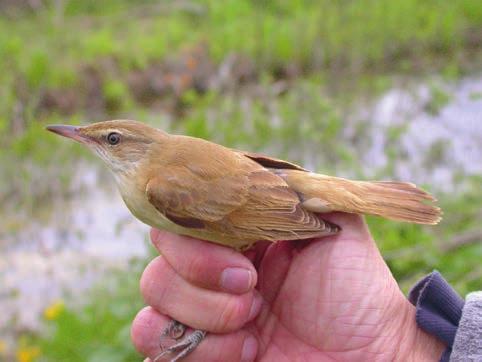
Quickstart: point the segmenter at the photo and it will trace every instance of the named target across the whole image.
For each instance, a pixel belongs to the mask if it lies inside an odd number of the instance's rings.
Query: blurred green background
[[[482,115],[482,2],[474,0],[414,0],[226,1],[2,0],[0,4],[0,265],[0,361],[135,361],[140,359],[130,344],[129,326],[137,310],[143,305],[138,288],[140,273],[154,253],[147,242],[147,229],[132,218],[113,189],[113,181],[98,161],[79,146],[44,132],[46,123],[83,124],[106,119],[127,118],[141,120],[169,131],[202,137],[236,148],[262,152],[296,162],[319,172],[363,179],[398,179],[417,182],[437,196],[444,211],[444,221],[437,227],[425,227],[369,218],[370,227],[394,275],[405,292],[421,276],[437,268],[462,295],[482,287]]]

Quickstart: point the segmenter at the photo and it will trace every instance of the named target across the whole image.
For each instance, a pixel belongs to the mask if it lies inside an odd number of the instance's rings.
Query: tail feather
[[[352,213],[369,214],[381,216],[385,218],[422,224],[437,224],[441,219],[441,209],[431,204],[436,201],[434,197],[425,191],[418,188],[411,183],[388,181],[355,181],[295,170],[283,170],[280,176],[284,178],[290,187],[297,191],[304,202],[303,206],[307,209],[314,212],[340,211]]]

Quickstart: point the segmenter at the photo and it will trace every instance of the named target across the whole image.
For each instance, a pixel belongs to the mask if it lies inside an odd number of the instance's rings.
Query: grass
[[[38,120],[38,102],[46,88],[58,89],[73,88],[80,86],[86,66],[101,70],[104,95],[109,108],[122,109],[117,99],[130,92],[125,83],[127,75],[134,70],[145,69],[149,64],[163,62],[201,44],[215,64],[221,64],[230,53],[243,54],[254,62],[253,72],[258,75],[267,74],[278,76],[290,67],[297,73],[303,74],[322,71],[341,73],[360,73],[372,70],[395,69],[412,72],[419,68],[431,69],[436,59],[442,58],[445,67],[461,57],[464,51],[473,50],[473,31],[482,25],[482,9],[471,0],[451,1],[392,1],[387,3],[374,0],[362,1],[267,1],[231,0],[222,2],[207,0],[189,3],[137,1],[137,8],[126,1],[111,1],[103,2],[73,0],[57,2],[62,6],[48,6],[33,13],[17,12],[0,18],[0,67],[9,71],[0,73],[0,129],[8,129],[16,100],[22,104],[24,128]],[[0,140],[4,143],[9,140],[3,136]]]

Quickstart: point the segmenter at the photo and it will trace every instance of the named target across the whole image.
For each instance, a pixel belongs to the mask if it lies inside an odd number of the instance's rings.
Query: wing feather
[[[153,178],[147,183],[146,192],[149,201],[161,212],[167,216],[171,215],[178,218],[184,218],[195,219],[212,222],[218,221],[236,209],[246,201],[247,196],[247,180],[241,175],[228,176],[209,179],[201,177],[183,168],[172,170],[167,174]]]

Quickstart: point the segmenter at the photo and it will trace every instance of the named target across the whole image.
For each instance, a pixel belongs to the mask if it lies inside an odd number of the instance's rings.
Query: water
[[[73,178],[72,190],[89,190],[88,194],[84,192],[75,192],[70,200],[60,199],[55,202],[50,220],[45,223],[34,222],[6,240],[7,247],[0,262],[0,283],[3,287],[0,293],[0,326],[15,326],[15,330],[36,330],[40,327],[39,316],[47,304],[66,295],[73,297],[82,295],[88,288],[110,270],[126,268],[130,258],[146,256],[148,228],[132,217],[115,189],[113,180],[100,177],[96,168],[90,165],[81,165],[79,174]],[[388,161],[385,150],[390,146],[387,135],[394,126],[405,125],[406,130],[397,141],[397,160],[394,172],[398,179],[433,185],[441,189],[451,189],[455,173],[482,174],[482,76],[473,76],[452,84],[442,85],[450,95],[450,101],[435,114],[431,114],[425,110],[430,101],[431,91],[427,84],[415,84],[408,87],[395,87],[387,92],[370,105],[358,109],[348,121],[370,120],[371,138],[367,148],[360,151],[368,172],[375,175],[377,170],[386,166]],[[433,154],[433,147],[438,142],[442,142],[439,156]],[[13,330],[2,331],[7,334]]]
[[[145,257],[148,227],[135,220],[123,203],[112,182],[107,187],[103,187],[96,168],[81,166],[72,184],[72,188],[88,189],[90,193],[80,192],[70,200],[58,200],[54,203],[48,224],[43,225],[37,222],[12,236],[7,242],[9,246],[3,253],[0,263],[0,284],[2,288],[0,296],[0,307],[4,312],[0,313],[0,326],[11,325],[14,320],[16,330],[36,330],[40,326],[39,317],[46,306],[68,294],[75,301],[87,288],[100,279],[102,275],[110,270],[126,268],[130,258]]]
[[[482,175],[482,76],[463,79],[457,83],[441,85],[450,97],[450,101],[435,114],[424,111],[431,99],[430,87],[426,84],[419,84],[406,89],[394,88],[387,92],[378,100],[373,108],[364,111],[365,115],[375,123],[374,128],[379,130],[373,133],[373,145],[366,154],[365,163],[375,169],[386,166],[387,157],[384,151],[388,144],[387,137],[388,129],[396,125],[407,125],[407,130],[401,137],[395,171],[395,175],[402,180],[410,180],[420,184],[429,184],[446,191],[450,190],[454,182],[453,178],[458,173],[465,175]],[[439,144],[440,155],[433,155],[434,146]],[[427,157],[432,155],[432,159]]]

